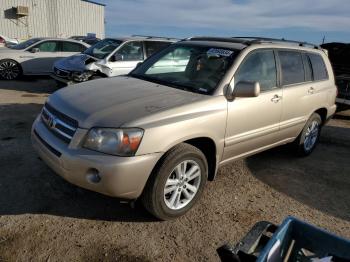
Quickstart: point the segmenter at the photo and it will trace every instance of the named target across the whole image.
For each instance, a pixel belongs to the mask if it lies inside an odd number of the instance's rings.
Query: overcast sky
[[[137,34],[182,37],[198,35],[233,36],[260,36],[284,38],[309,41],[320,44],[324,35],[327,42],[335,41],[350,42],[350,5],[349,0],[95,0],[106,5],[106,36],[113,36]]]

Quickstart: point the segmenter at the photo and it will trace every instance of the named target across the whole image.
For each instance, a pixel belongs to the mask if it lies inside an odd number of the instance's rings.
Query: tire
[[[167,152],[156,165],[146,185],[141,198],[144,207],[152,214],[160,220],[168,220],[176,218],[183,215],[193,207],[202,194],[206,182],[208,178],[208,167],[206,158],[202,152],[197,148],[185,143],[183,143],[176,146]],[[184,174],[180,169],[187,171],[182,178],[180,174]],[[196,189],[196,193],[192,192],[194,186]],[[190,177],[191,171],[196,170]],[[165,193],[165,189],[170,192]]]
[[[322,124],[322,120],[319,114],[315,113],[314,112],[306,123],[302,131],[294,143],[296,150],[297,155],[300,156],[306,156],[310,155],[317,145],[320,135]]]
[[[0,60],[0,78],[6,80],[15,80],[19,78],[22,74],[23,72],[20,64],[13,60],[9,59],[2,59],[4,60]]]

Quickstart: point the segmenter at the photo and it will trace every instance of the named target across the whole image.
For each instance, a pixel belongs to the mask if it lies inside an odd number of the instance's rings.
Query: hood
[[[119,127],[126,123],[134,121],[162,111],[201,100],[207,96],[177,89],[129,77],[115,77],[113,78],[107,78],[85,82],[64,88],[51,95],[48,99],[48,103],[57,110],[78,121],[81,128],[90,128],[95,126],[106,127]]]
[[[82,71],[86,70],[86,65],[97,61],[97,59],[85,54],[77,54],[75,55],[61,59],[56,62],[55,62],[54,66],[61,69],[71,71],[78,71],[82,72]]]

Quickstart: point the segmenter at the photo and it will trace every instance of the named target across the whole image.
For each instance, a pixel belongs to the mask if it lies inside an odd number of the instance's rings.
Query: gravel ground
[[[321,143],[309,158],[295,158],[289,151],[288,146],[274,149],[226,166],[220,169],[216,181],[208,183],[201,201],[185,216],[173,221],[161,222],[155,220],[138,204],[133,208],[114,199],[75,187],[54,174],[45,164],[38,159],[30,144],[30,130],[32,122],[40,110],[48,94],[55,90],[55,84],[47,78],[14,82],[0,81],[0,261],[218,261],[215,249],[226,242],[235,243],[257,222],[263,220],[279,223],[288,215],[293,215],[345,237],[350,237],[350,112],[342,112],[324,128]]]

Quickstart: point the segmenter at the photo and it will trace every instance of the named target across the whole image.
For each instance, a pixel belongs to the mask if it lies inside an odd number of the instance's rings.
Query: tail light
[[[1,36],[0,38],[0,43],[3,44],[5,43],[5,41]]]

